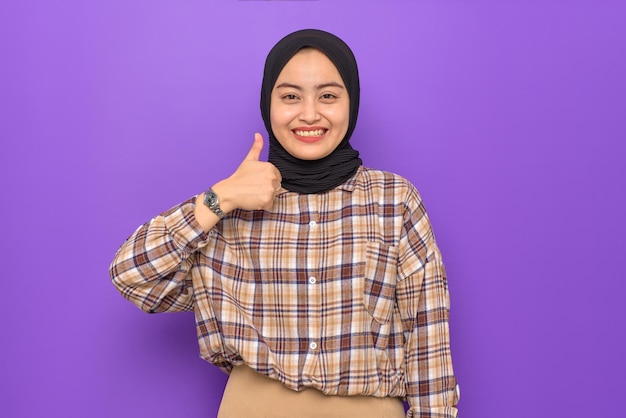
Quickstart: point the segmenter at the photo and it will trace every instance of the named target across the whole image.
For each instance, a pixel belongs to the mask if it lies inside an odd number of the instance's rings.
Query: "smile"
[[[325,129],[318,129],[314,130],[295,130],[293,131],[295,135],[303,137],[317,137],[321,136],[325,134],[327,130]]]

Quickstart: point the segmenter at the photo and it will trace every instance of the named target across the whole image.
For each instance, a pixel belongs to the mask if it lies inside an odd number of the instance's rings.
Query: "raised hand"
[[[212,189],[219,195],[221,209],[226,213],[236,208],[248,210],[257,210],[261,209],[268,210],[272,208],[275,195],[281,188],[281,176],[279,171],[272,163],[259,161],[264,142],[260,133],[255,133],[253,144],[248,153],[235,172],[229,177],[219,182]]]

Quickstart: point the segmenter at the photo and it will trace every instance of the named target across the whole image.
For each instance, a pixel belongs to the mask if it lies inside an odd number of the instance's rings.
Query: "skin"
[[[263,148],[264,141],[260,133],[255,133],[254,142],[250,150],[237,169],[231,176],[215,184],[212,188],[218,196],[221,210],[226,214],[237,208],[248,210],[271,210],[274,198],[280,190],[281,178],[280,172],[273,164],[259,160],[260,155]],[[197,220],[204,230],[208,231],[219,222],[219,217],[212,212],[204,203],[204,192],[196,197],[194,214]]]
[[[320,159],[330,154],[339,144],[347,132],[349,121],[349,97],[338,70],[328,58],[318,50],[311,48],[306,48],[299,51],[285,66],[279,75],[271,95],[270,118],[273,131],[278,141],[291,155],[304,160]],[[237,208],[247,210],[271,210],[275,196],[280,191],[281,177],[279,170],[271,163],[258,160],[265,143],[260,133],[255,133],[252,147],[237,169],[231,176],[216,183],[211,187],[218,195],[222,212],[228,213]],[[196,199],[194,213],[197,220],[205,231],[211,230],[220,219],[203,203],[204,193],[200,193]]]
[[[327,156],[335,150],[347,133],[349,121],[349,96],[338,70],[326,55],[314,48],[306,48],[299,51],[285,66],[279,75],[272,93],[270,105],[270,119],[273,132],[279,142],[291,155],[304,160],[316,160]]]

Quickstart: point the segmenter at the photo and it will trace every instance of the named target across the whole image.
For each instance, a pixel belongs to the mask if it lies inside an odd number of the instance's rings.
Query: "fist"
[[[255,133],[254,141],[249,151],[235,172],[229,177],[216,184],[213,188],[220,198],[220,204],[225,213],[237,208],[247,210],[270,210],[273,205],[274,198],[280,189],[282,178],[278,169],[272,164],[268,162],[258,161],[264,145],[263,137],[259,133]]]

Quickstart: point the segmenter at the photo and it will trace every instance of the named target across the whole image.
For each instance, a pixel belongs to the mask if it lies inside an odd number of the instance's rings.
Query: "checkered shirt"
[[[361,167],[351,179],[331,191],[315,194],[301,194],[285,191],[276,197],[272,211],[232,211],[206,234],[194,218],[194,197],[145,223],[120,247],[110,268],[111,279],[122,295],[146,312],[195,311],[201,357],[228,372],[236,365],[245,364],[297,391],[311,386],[329,395],[358,395],[406,397],[410,407],[406,417],[457,417],[458,390],[451,362],[448,325],[449,295],[444,266],[423,203],[416,189],[402,177],[386,172]]]

